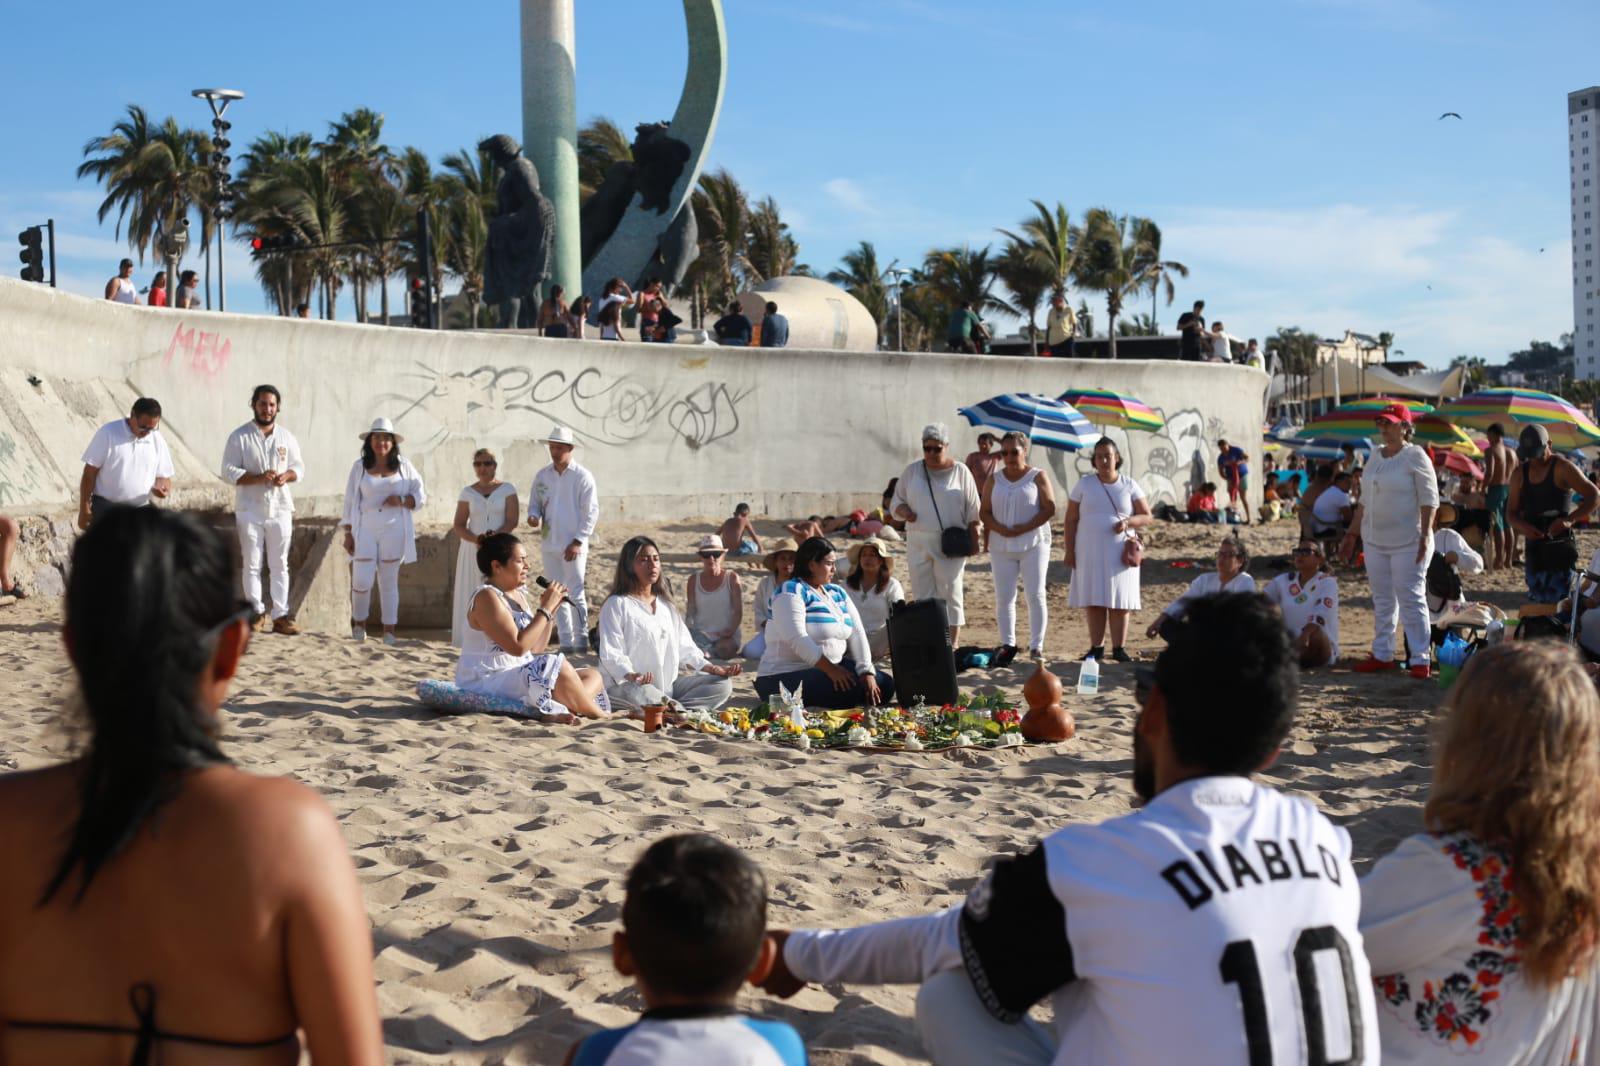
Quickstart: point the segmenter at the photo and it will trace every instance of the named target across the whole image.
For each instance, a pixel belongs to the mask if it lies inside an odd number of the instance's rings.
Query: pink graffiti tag
[[[231,341],[220,334],[199,331],[192,327],[187,329],[180,323],[176,328],[164,359],[164,365],[171,366],[175,354],[182,354],[190,370],[212,380],[226,367],[231,355]]]

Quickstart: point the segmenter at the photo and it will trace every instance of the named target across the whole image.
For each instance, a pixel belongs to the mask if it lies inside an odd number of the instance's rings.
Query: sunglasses
[[[475,467],[497,467],[497,462],[492,460],[484,461],[479,461],[475,460],[472,465]]]
[[[1317,548],[1298,547],[1293,550],[1292,554],[1298,556],[1314,556],[1322,554]]]
[[[1020,449],[1002,449],[1001,455],[1006,456],[1020,456],[1022,453]]]
[[[938,443],[925,443],[922,447],[923,452],[935,452],[942,451],[945,445]]]

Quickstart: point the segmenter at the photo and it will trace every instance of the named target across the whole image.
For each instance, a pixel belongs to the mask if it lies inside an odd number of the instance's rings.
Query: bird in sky
[[[1439,116],[1439,120],[1442,120],[1446,118],[1454,118],[1458,120],[1462,120],[1462,116],[1458,113],[1452,111],[1443,113]]]

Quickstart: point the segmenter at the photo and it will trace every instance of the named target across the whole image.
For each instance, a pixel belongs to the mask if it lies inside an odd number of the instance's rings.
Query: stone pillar
[[[523,152],[538,170],[542,191],[555,206],[555,231],[551,281],[564,287],[569,302],[581,294],[582,278],[579,191],[577,153],[574,0],[521,0]]]

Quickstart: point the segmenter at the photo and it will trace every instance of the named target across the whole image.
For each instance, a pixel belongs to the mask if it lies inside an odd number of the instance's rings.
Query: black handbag
[[[934,508],[936,520],[941,527],[940,540],[941,553],[948,558],[964,558],[974,554],[973,539],[968,529],[963,526],[944,527],[937,507],[936,498],[926,460],[923,460],[925,478],[930,492],[930,501]]]
[[[1576,539],[1569,536],[1558,539],[1528,540],[1525,546],[1527,560],[1531,569],[1542,572],[1570,571],[1576,567],[1579,555]]]

